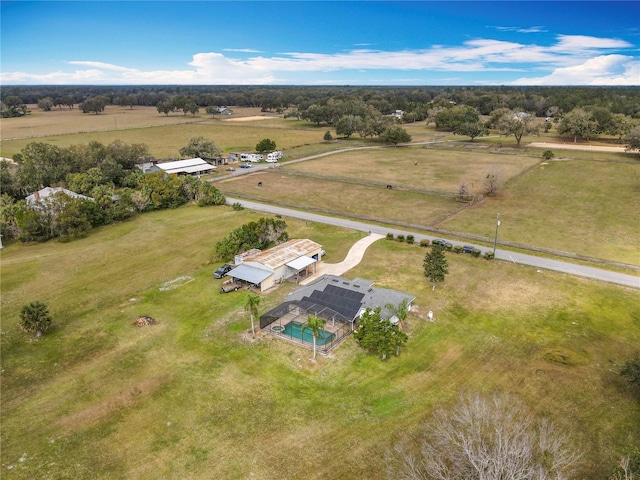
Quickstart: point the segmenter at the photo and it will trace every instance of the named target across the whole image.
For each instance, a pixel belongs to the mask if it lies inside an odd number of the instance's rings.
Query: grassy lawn
[[[640,443],[638,404],[616,373],[616,366],[637,352],[640,341],[640,312],[638,291],[499,262],[488,262],[462,255],[448,255],[450,275],[434,292],[421,274],[424,248],[382,240],[369,247],[363,262],[346,276],[372,279],[377,286],[398,289],[417,296],[406,327],[410,340],[400,355],[384,363],[363,353],[351,339],[314,365],[310,351],[270,338],[249,339],[243,292],[222,295],[211,275],[219,262],[210,260],[217,240],[239,225],[262,215],[223,207],[185,208],[148,214],[93,233],[89,238],[65,244],[12,245],[1,251],[2,285],[2,473],[6,479],[112,479],[116,478],[163,479],[201,478],[384,479],[383,452],[395,439],[411,437],[436,404],[453,400],[461,390],[508,391],[520,397],[536,413],[569,427],[585,454],[579,478],[604,479],[626,447]],[[291,237],[309,237],[325,246],[328,261],[340,261],[361,233],[286,218]],[[55,323],[39,342],[33,342],[16,326],[20,306],[36,298],[48,302]],[[286,284],[261,297],[261,313],[278,304],[294,286]],[[156,318],[159,324],[138,329],[130,323],[140,314]],[[435,311],[436,323],[425,322],[427,310]]]

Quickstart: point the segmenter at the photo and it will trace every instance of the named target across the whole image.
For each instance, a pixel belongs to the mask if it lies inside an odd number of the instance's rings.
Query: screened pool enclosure
[[[265,332],[290,341],[307,348],[313,348],[313,339],[311,330],[304,328],[310,314],[325,321],[323,329],[316,338],[316,350],[320,353],[327,353],[351,333],[353,320],[348,318],[329,307],[321,305],[315,302],[302,300],[286,302],[260,316],[260,328]]]

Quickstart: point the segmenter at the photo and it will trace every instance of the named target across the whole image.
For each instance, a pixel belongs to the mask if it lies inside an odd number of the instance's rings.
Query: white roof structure
[[[57,193],[62,192],[70,197],[83,199],[93,201],[94,199],[90,197],[77,193],[61,187],[46,187],[26,197],[25,199],[27,203],[34,203],[42,201],[46,201],[50,197],[51,197]]]
[[[147,171],[156,171],[161,170],[169,174],[192,174],[205,173],[217,168],[199,157],[195,158],[175,161],[169,162],[159,163],[148,169]]]
[[[271,269],[274,269],[287,264],[298,259],[303,256],[309,255],[317,250],[321,249],[321,245],[308,239],[293,239],[262,252],[244,259],[245,262],[249,261],[259,263]]]
[[[270,270],[266,270],[262,269],[252,266],[242,264],[232,269],[227,275],[237,279],[243,280],[256,285],[260,284],[260,283],[274,273]]]
[[[310,257],[302,256],[292,261],[286,263],[286,266],[290,267],[298,271],[318,261]]]

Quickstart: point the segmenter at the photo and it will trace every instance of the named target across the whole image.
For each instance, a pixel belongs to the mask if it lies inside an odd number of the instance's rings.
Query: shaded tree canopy
[[[223,260],[231,260],[235,255],[254,248],[261,249],[265,249],[277,244],[283,243],[289,239],[286,229],[286,222],[279,218],[262,218],[255,222],[251,222],[235,229],[226,237],[216,244],[216,253],[219,258]]]
[[[257,143],[256,148],[255,148],[257,152],[262,153],[272,152],[272,151],[276,150],[276,142],[268,138],[264,138]]]
[[[388,356],[399,351],[400,346],[406,343],[408,339],[407,335],[400,330],[397,325],[393,325],[389,319],[383,319],[381,316],[381,308],[379,307],[373,310],[369,308],[361,315],[357,329],[353,333],[354,338],[362,348],[372,354],[381,356],[382,360],[386,360]]]
[[[214,158],[220,155],[220,150],[212,141],[208,140],[201,136],[197,137],[194,137],[190,139],[188,144],[180,149],[179,153],[182,158],[194,158],[198,157],[203,158]]]

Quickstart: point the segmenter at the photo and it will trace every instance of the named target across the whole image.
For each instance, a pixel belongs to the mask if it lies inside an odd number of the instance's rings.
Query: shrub
[[[484,258],[488,260],[493,260],[494,258],[494,253],[490,251],[486,251],[484,255]]]
[[[407,235],[406,240],[407,243],[410,244],[414,244],[415,242],[415,237],[412,235]]]
[[[447,244],[445,248],[448,251],[452,251],[453,249],[453,245],[451,244]]]
[[[387,233],[386,235],[386,239],[389,240],[393,240],[394,238],[394,234],[392,233]]]
[[[457,245],[453,247],[453,251],[458,254],[462,252],[462,246],[458,245]]]
[[[428,239],[425,239],[421,240],[419,245],[422,247],[428,247],[430,245],[430,241]]]
[[[397,234],[396,240],[399,242],[405,242],[405,236],[400,234],[398,236]]]
[[[232,206],[233,209],[237,211],[243,210],[244,208],[241,203],[237,202],[235,202]]]
[[[476,248],[473,249],[472,255],[477,258],[478,256],[479,258],[481,254],[481,250]]]
[[[542,155],[542,157],[546,160],[550,160],[555,157],[555,155],[553,151],[549,150],[545,150]]]

